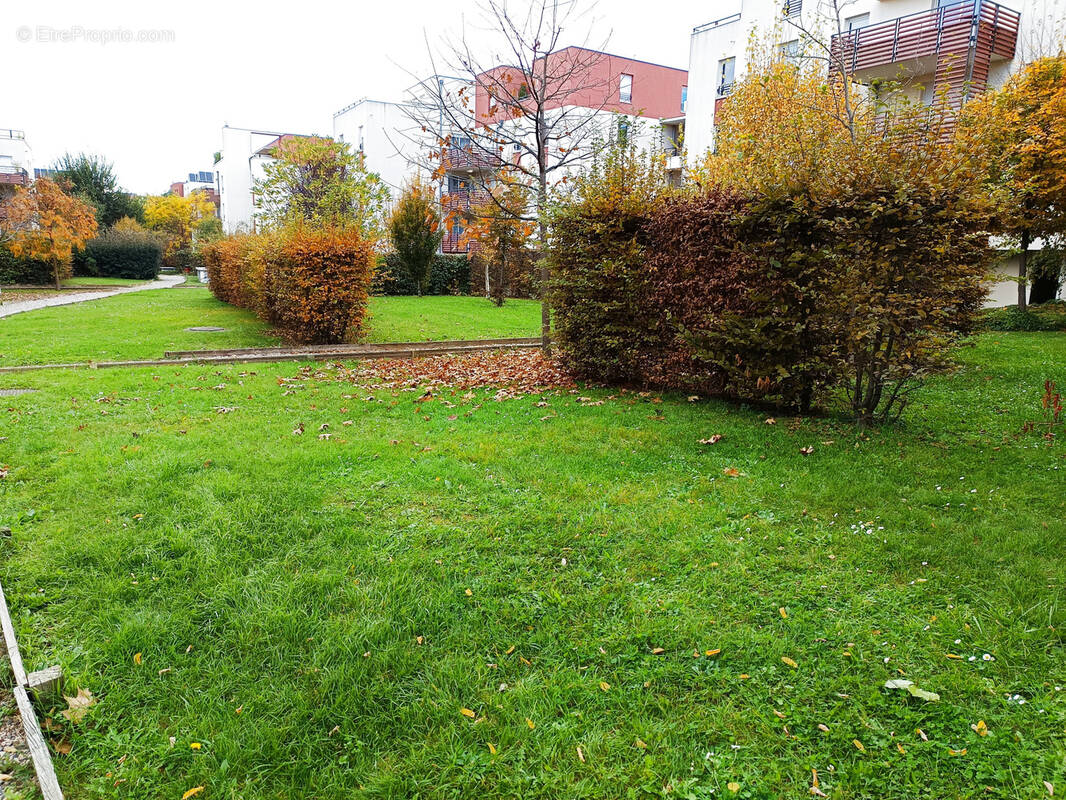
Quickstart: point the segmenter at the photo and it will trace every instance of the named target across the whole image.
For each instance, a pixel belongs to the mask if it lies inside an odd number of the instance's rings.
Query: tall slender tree
[[[443,237],[440,214],[432,187],[416,179],[409,184],[390,215],[389,230],[392,245],[399,260],[415,284],[416,292],[420,296],[427,290],[433,261]]]

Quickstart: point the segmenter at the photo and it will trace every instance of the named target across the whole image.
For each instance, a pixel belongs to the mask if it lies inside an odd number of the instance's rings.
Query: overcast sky
[[[226,0],[186,0],[182,2],[25,0],[7,3],[0,29],[0,50],[9,66],[0,104],[0,127],[25,130],[35,166],[49,166],[63,151],[99,153],[114,162],[123,187],[138,193],[160,193],[191,171],[210,170],[223,124],[300,133],[332,133],[332,114],[360,97],[398,100],[414,74],[428,73],[425,37],[435,44],[466,21],[469,32],[479,20],[477,0],[404,0],[234,3]],[[586,20],[564,44],[583,44],[591,22],[594,45],[608,39],[610,52],[682,68],[687,67],[690,29],[717,17],[714,1],[684,0],[650,4],[644,0],[599,0]],[[490,34],[474,29],[469,39],[483,42]],[[165,39],[147,42],[111,40],[118,37]]]

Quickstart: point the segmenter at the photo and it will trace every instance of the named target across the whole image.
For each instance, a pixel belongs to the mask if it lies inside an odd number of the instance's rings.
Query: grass
[[[29,364],[161,358],[166,350],[218,349],[277,345],[280,339],[269,334],[268,326],[249,312],[219,302],[204,288],[150,290],[91,301],[87,303],[43,309],[0,320],[0,366]],[[509,300],[501,309],[477,297],[371,298],[369,342],[470,338],[497,338],[538,335],[540,325],[540,304],[530,300]],[[225,332],[192,332],[185,329],[200,326],[224,327]]]
[[[51,307],[0,319],[0,366],[27,364],[161,358],[166,350],[227,348],[276,344],[278,339],[265,335],[266,325],[249,313],[218,302],[206,289],[160,289],[121,295],[65,306]],[[213,326],[227,328],[222,332],[191,332],[186,327]]]
[[[371,299],[371,316],[368,340],[374,342],[526,337],[540,335],[541,304],[537,301],[517,299],[508,300],[501,308],[482,298],[444,296],[440,297],[376,297]]]
[[[127,279],[104,277],[79,276],[68,279],[63,282],[65,286],[112,286],[123,287],[140,285],[148,282],[144,280]]]
[[[964,370],[926,385],[902,426],[864,432],[830,419],[765,420],[765,414],[723,403],[594,391],[496,402],[489,391],[416,402],[423,392],[362,389],[329,378],[295,381],[296,364],[34,373],[2,379],[40,392],[5,399],[0,506],[2,576],[29,669],[61,663],[69,688],[89,688],[100,701],[79,726],[56,719],[51,738],[72,743],[56,764],[68,797],[176,797],[201,785],[207,798],[487,798],[808,798],[813,769],[832,798],[1038,798],[1065,785],[1066,504],[1063,445],[1021,429],[1039,416],[1043,380],[1066,384],[1066,335],[996,333],[963,350]],[[941,696],[930,704],[882,686],[899,677]],[[697,443],[715,432],[726,437],[714,447]]]

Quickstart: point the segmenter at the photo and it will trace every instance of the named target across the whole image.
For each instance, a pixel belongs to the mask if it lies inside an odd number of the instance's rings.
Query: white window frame
[[[619,103],[632,103],[633,93],[633,80],[634,76],[631,74],[621,73],[619,83]]]

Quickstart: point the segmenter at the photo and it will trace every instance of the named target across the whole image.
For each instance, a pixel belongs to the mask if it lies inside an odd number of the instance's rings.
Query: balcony
[[[0,185],[14,185],[27,186],[29,182],[28,172],[20,167],[9,165],[0,165]]]
[[[831,50],[836,66],[860,80],[929,74],[946,76],[948,61],[955,62],[956,83],[969,82],[983,90],[989,62],[1014,58],[1017,43],[1020,17],[1019,13],[989,0],[964,0],[956,3],[864,26],[833,36]]]
[[[443,193],[441,199],[442,208],[445,213],[452,211],[468,211],[472,208],[484,204],[489,201],[490,195],[487,191],[463,189],[456,191]]]
[[[24,131],[15,129],[0,129],[0,139],[25,140],[25,135]]]
[[[484,170],[497,170],[504,164],[501,156],[484,152],[471,146],[465,147],[446,147],[442,152],[442,162],[445,170],[451,172],[461,172],[472,173]]]

